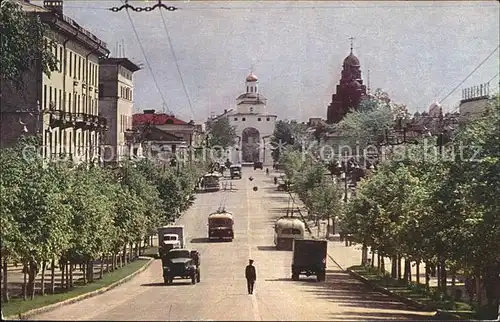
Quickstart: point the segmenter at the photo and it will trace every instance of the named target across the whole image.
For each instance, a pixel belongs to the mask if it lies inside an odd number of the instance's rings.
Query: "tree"
[[[221,117],[207,123],[208,139],[208,146],[211,147],[217,146],[226,149],[232,146],[236,143],[237,134],[236,136],[236,128],[229,123],[229,118],[225,117]]]
[[[307,125],[298,122],[294,120],[290,121],[284,120],[279,120],[276,124],[272,139],[271,140],[271,145],[273,146],[272,155],[274,162],[278,162],[283,151],[282,151],[284,147],[299,150],[301,149],[302,145],[308,141],[309,137],[307,133]]]
[[[0,13],[0,27],[2,31],[2,38],[0,56],[0,65],[2,66],[0,73],[2,81],[7,81],[19,89],[23,86],[23,78],[28,71],[42,69],[45,74],[50,77],[50,73],[56,69],[57,65],[57,60],[52,51],[53,45],[50,41],[45,38],[47,26],[40,21],[36,14],[24,12],[19,4],[14,1],[2,1]]]
[[[385,131],[394,128],[395,124],[394,120],[398,118],[407,119],[409,116],[406,106],[402,104],[397,104],[391,101],[388,94],[380,89],[377,89],[371,97],[361,102],[357,111],[353,111],[347,114],[337,127],[337,131],[348,137],[353,145],[357,143],[360,147],[364,147],[369,144],[377,144],[385,134]]]

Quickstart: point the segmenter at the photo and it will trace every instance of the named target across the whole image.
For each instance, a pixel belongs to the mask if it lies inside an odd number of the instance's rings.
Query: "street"
[[[235,191],[199,194],[194,205],[178,222],[186,227],[188,247],[199,251],[201,256],[201,283],[192,286],[189,280],[174,280],[174,285],[168,286],[163,284],[161,261],[157,260],[146,270],[130,281],[104,294],[36,316],[32,320],[230,320],[348,320],[404,319],[409,320],[428,318],[434,312],[418,312],[382,294],[371,291],[359,282],[340,270],[332,261],[328,262],[326,283],[317,283],[314,277],[303,277],[297,282],[292,282],[290,269],[292,253],[288,251],[275,251],[273,241],[273,227],[275,219],[285,214],[288,201],[287,193],[277,192],[271,176],[265,177],[265,171],[243,168],[243,180],[232,180]],[[232,212],[235,218],[235,238],[233,242],[207,242],[207,215],[218,208],[225,195],[227,195],[226,210]],[[257,272],[257,280],[254,295],[247,294],[244,270],[249,258],[254,259]],[[253,181],[247,180],[250,175],[254,177]],[[251,190],[258,185],[259,191]]]

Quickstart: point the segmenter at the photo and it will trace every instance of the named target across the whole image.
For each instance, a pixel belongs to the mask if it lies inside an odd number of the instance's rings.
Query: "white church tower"
[[[252,71],[247,77],[245,83],[245,92],[237,97],[235,109],[223,114],[224,117],[228,117],[230,124],[235,127],[238,138],[237,145],[229,157],[233,163],[252,164],[258,161],[262,162],[266,166],[270,166],[273,162],[271,154],[272,148],[270,143],[275,127],[277,116],[267,113],[267,99],[259,93],[259,83],[258,78]]]

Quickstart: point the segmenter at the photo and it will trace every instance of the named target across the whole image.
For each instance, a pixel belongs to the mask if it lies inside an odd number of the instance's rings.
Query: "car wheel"
[[[191,284],[196,284],[196,274],[192,274],[191,277]]]
[[[294,281],[298,281],[299,279],[299,274],[292,274],[292,280]]]

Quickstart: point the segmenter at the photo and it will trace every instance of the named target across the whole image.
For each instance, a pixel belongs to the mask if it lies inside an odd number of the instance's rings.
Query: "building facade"
[[[24,10],[37,15],[49,28],[46,39],[58,61],[57,70],[51,73],[50,79],[43,72],[41,66],[37,66],[25,76],[25,88],[20,92],[2,83],[1,140],[2,146],[12,146],[21,135],[41,135],[43,147],[41,152],[45,158],[67,158],[77,162],[99,160],[99,145],[100,137],[107,127],[106,119],[99,115],[98,84],[99,66],[99,58],[110,54],[105,43],[63,14],[63,1],[44,1],[44,8],[26,2],[22,3]]]
[[[262,162],[266,165],[271,165],[273,162],[271,154],[272,150],[270,144],[272,136],[274,132],[277,116],[267,112],[267,99],[259,93],[259,84],[257,76],[251,72],[246,79],[245,84],[246,91],[237,97],[236,102],[236,107],[230,111],[225,110],[223,114],[216,118],[224,117],[228,118],[231,125],[235,127],[238,140],[236,148],[229,151],[228,158],[234,163],[252,163],[258,161]]]
[[[484,113],[490,103],[491,98],[490,93],[490,88],[489,83],[485,83],[478,86],[473,86],[462,90],[462,99],[460,102],[459,109],[460,115],[463,121],[475,119],[481,117]]]
[[[132,123],[134,134],[129,136],[128,140],[134,147],[133,155],[137,155],[137,151],[143,150],[143,155],[153,155],[147,151],[155,150],[161,145],[161,152],[171,155],[182,150],[195,149],[199,147],[203,144],[204,131],[203,126],[196,124],[192,121],[186,122],[175,117],[164,113],[158,113],[154,110],[144,110],[143,113],[137,113],[132,116]]]
[[[339,123],[350,110],[355,110],[363,99],[366,98],[366,88],[361,77],[360,63],[358,58],[353,53],[353,49],[351,45],[351,53],[344,59],[342,72],[340,82],[336,87],[336,93],[332,95],[332,101],[327,109],[327,124]]]
[[[130,155],[130,145],[127,141],[126,136],[133,128],[132,124],[133,106],[133,74],[141,68],[126,58],[101,58],[99,62],[100,66],[99,71],[99,97],[100,115],[106,118],[108,123],[108,131],[103,135],[101,149],[102,156],[105,162],[110,163],[119,162],[127,159]]]

